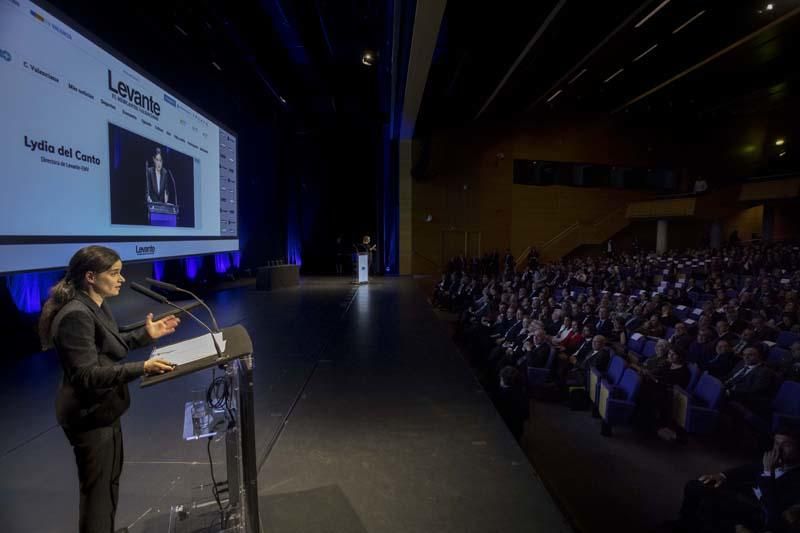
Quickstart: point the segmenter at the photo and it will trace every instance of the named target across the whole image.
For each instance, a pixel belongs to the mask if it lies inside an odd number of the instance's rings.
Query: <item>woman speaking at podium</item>
[[[131,332],[121,333],[104,300],[117,295],[124,281],[121,258],[114,250],[99,246],[89,246],[81,249],[72,257],[64,277],[51,290],[42,312],[39,325],[40,337],[45,348],[56,347],[63,372],[56,399],[56,416],[74,450],[80,485],[80,508],[79,529],[81,533],[113,533],[123,455],[120,417],[129,407],[130,399],[127,383],[144,375],[159,374],[173,370],[168,362],[158,359],[135,362],[123,362],[129,350],[143,346],[174,331],[180,320],[172,315],[157,321],[148,313],[145,325]]]

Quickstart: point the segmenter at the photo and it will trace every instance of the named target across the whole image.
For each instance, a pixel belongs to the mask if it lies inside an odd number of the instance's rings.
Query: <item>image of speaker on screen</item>
[[[146,162],[145,167],[147,190],[147,201],[153,203],[163,203],[167,204],[178,205],[177,198],[177,192],[174,178],[172,174],[168,169],[164,167],[162,153],[160,147],[156,147],[155,151],[150,162]]]
[[[147,193],[146,197],[148,216],[151,225],[170,226],[176,226],[180,207],[178,200],[177,189],[174,178],[170,170],[164,167],[161,147],[156,147],[151,161],[145,163],[145,170]]]
[[[199,174],[199,161],[170,147],[158,143],[113,124],[109,124],[110,155],[111,215],[112,224],[178,227],[194,227],[195,219],[194,207],[195,181]]]

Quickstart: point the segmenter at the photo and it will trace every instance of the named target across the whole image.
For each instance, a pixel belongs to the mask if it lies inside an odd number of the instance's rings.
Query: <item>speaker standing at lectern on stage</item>
[[[81,249],[72,257],[63,279],[52,288],[40,318],[40,337],[45,348],[56,347],[63,372],[56,399],[56,416],[73,448],[78,470],[80,489],[80,508],[79,529],[80,533],[113,533],[119,490],[119,481],[122,468],[123,452],[120,417],[129,408],[130,400],[127,383],[145,375],[153,375],[171,371],[173,367],[166,361],[159,359],[123,362],[129,350],[143,346],[174,332],[181,320],[171,315],[155,322],[149,313],[144,326],[130,332],[121,333],[104,299],[118,295],[124,281],[121,258],[114,250],[99,246],[89,246]]]
[[[362,243],[356,247],[357,251],[361,253],[369,253],[368,262],[369,274],[372,275],[374,274],[373,269],[373,261],[375,252],[378,246],[371,244],[371,240],[370,236],[366,235],[362,239]]]

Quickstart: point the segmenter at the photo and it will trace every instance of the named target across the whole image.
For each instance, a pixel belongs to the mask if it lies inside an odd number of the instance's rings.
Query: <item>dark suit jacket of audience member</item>
[[[730,399],[739,401],[754,410],[763,410],[768,404],[775,389],[777,382],[777,374],[763,363],[758,365],[732,385],[728,385],[728,381],[734,376],[745,366],[743,360],[733,368],[725,380],[726,388],[730,390]]]
[[[754,334],[752,339],[759,341],[769,341],[774,342],[777,337],[777,331],[765,326],[753,330]]]
[[[690,335],[686,334],[684,335],[673,335],[671,339],[669,339],[670,345],[677,351],[681,354],[685,356],[688,354],[690,344],[692,343],[693,339]]]
[[[610,354],[609,350],[604,348],[596,352],[590,349],[586,355],[581,359],[579,357],[576,367],[586,371],[590,368],[596,368],[602,372],[606,371],[610,362]]]
[[[507,329],[504,333],[503,337],[508,341],[515,339],[519,334],[522,328],[522,320],[518,321],[514,321]]]
[[[741,334],[747,326],[747,323],[737,317],[733,322],[729,322],[729,330],[737,335],[741,335]]]
[[[563,323],[563,319],[555,322],[549,321],[545,328],[546,333],[551,336],[557,335]]]
[[[612,331],[613,327],[613,322],[609,319],[597,319],[595,325],[596,333],[605,337],[609,337]]]
[[[730,351],[721,354],[717,354],[714,352],[709,352],[706,356],[706,358],[698,361],[698,365],[701,370],[708,371],[709,374],[719,379],[723,379],[727,376],[731,374],[731,370],[736,364],[737,359],[734,353]]]
[[[545,342],[538,346],[534,346],[532,350],[527,353],[527,366],[529,367],[542,368],[546,366],[550,354],[551,346]]]
[[[666,316],[659,315],[659,322],[666,328],[674,327],[676,323],[680,321],[676,316],[671,313]]]
[[[800,501],[800,468],[796,468],[786,471],[779,477],[763,475],[763,464],[759,462],[734,468],[724,472],[726,479],[724,487],[743,492],[749,497],[753,494],[752,489],[757,487],[761,493],[760,502],[765,512],[766,518],[766,526],[771,527],[780,526],[782,522],[781,515],[786,509]]]
[[[739,338],[736,334],[731,331],[729,331],[724,334],[720,336],[720,335],[717,336],[716,341],[722,340],[726,340],[731,346],[733,346],[738,343]]]
[[[704,343],[699,342],[695,339],[690,343],[687,354],[687,361],[690,362],[700,363],[714,357],[715,353],[715,341],[708,341]]]

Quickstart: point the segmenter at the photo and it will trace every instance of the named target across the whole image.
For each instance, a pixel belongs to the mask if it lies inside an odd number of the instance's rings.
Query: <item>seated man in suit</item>
[[[597,368],[600,372],[605,372],[609,365],[611,359],[609,350],[605,347],[606,343],[606,338],[601,335],[597,335],[592,338],[591,350],[582,350],[569,358],[569,362],[572,366],[568,372],[565,379],[565,384],[584,384],[590,368]]]
[[[753,329],[749,327],[742,330],[741,335],[738,341],[733,345],[732,350],[735,355],[741,357],[743,354],[745,348],[756,345],[759,341],[756,341]]]
[[[560,346],[557,348],[559,351],[557,363],[553,369],[556,374],[556,381],[563,382],[568,371],[574,367],[574,363],[571,361],[582,359],[591,352],[592,346],[592,341],[594,334],[592,326],[587,325],[582,328],[582,341],[571,350]]]
[[[760,316],[754,316],[751,322],[754,340],[759,342],[766,341],[774,342],[777,337],[777,331],[765,323],[764,318]]]
[[[665,334],[666,330],[659,320],[658,315],[653,314],[648,321],[638,328],[638,332],[648,337],[663,338]]]
[[[729,342],[733,347],[738,341],[738,336],[730,331],[730,327],[728,322],[724,320],[717,321],[716,327],[717,337],[719,341],[723,339]]]
[[[744,350],[743,360],[733,369],[724,381],[725,393],[729,400],[738,402],[755,413],[764,414],[768,411],[777,380],[777,374],[763,363],[764,356],[762,351],[752,346]]]
[[[674,324],[675,333],[668,339],[671,346],[682,354],[687,354],[689,350],[689,346],[693,339],[691,335],[689,334],[687,325],[681,321]]]
[[[530,349],[515,361],[518,368],[532,367],[541,368],[546,366],[550,354],[551,346],[547,341],[547,337],[546,332],[542,329],[536,329],[530,339],[531,343]]]
[[[733,532],[736,526],[741,525],[756,531],[769,530],[773,531],[784,530],[781,514],[800,500],[800,434],[795,427],[782,427],[775,433],[772,448],[764,453],[760,461],[721,472],[701,475],[697,480],[689,481],[685,487],[679,520],[673,524],[675,532]]]
[[[705,328],[698,331],[697,337],[689,344],[687,360],[690,362],[698,363],[712,357],[715,352],[715,338],[713,333],[709,328]]]
[[[608,336],[612,332],[613,324],[609,316],[609,311],[607,307],[600,307],[598,313],[598,318],[595,327],[596,331],[598,335]]]
[[[705,359],[698,360],[697,362],[700,369],[706,371],[711,375],[719,379],[723,379],[723,377],[729,375],[732,368],[736,365],[737,359],[731,349],[730,344],[727,340],[721,339],[716,342],[714,355],[710,355]]]

